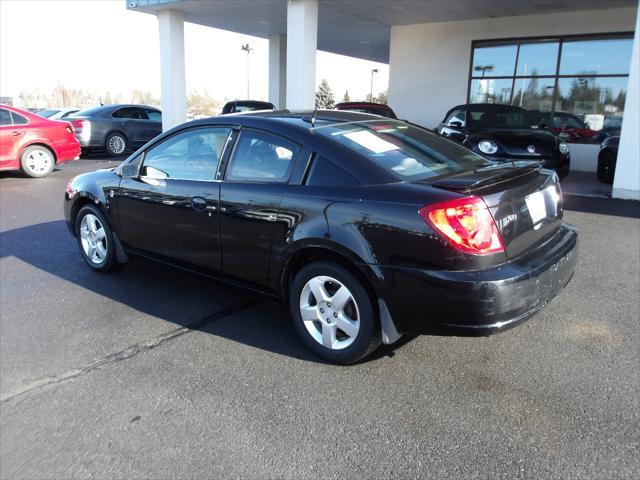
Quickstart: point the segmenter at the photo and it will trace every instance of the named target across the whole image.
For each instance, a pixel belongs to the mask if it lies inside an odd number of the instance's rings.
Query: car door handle
[[[14,131],[10,134],[13,136],[18,136],[22,134],[23,133],[18,131]]]
[[[191,206],[194,211],[201,212],[205,211],[207,208],[207,204],[206,199],[205,199],[201,197],[193,197],[191,200]]]

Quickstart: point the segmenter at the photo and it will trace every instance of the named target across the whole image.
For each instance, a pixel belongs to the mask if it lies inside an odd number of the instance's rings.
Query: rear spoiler
[[[430,184],[434,186],[450,190],[466,193],[489,186],[493,186],[505,182],[510,181],[540,169],[542,164],[542,161],[511,161],[509,162],[499,163],[488,165],[471,170],[451,175],[437,180]]]

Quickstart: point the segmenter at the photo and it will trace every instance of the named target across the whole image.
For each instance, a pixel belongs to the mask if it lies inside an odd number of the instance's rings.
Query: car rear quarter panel
[[[495,265],[505,261],[505,256],[501,254],[480,257],[464,254],[454,249],[421,218],[418,211],[422,206],[461,196],[452,192],[442,191],[422,185],[400,183],[396,184],[354,188],[289,186],[282,200],[273,244],[270,280],[274,290],[279,291],[283,272],[287,265],[288,259],[300,249],[312,247],[323,248],[341,255],[362,270],[371,281],[374,289],[378,294],[391,286],[380,267],[448,269],[452,270],[482,268]]]

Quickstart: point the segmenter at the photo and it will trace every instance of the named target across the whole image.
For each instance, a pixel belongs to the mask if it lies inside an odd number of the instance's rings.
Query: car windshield
[[[70,116],[70,117],[74,117],[79,116],[77,117],[86,116],[92,116],[101,111],[103,107],[98,106],[100,107],[94,107],[78,111],[71,115]]]
[[[327,125],[316,128],[317,132],[332,139],[372,161],[386,170],[400,180],[420,180],[474,169],[492,163],[486,159],[465,148],[425,130],[399,121],[374,120],[362,122]]]
[[[50,110],[45,110],[37,112],[37,115],[42,116],[40,117],[48,118],[59,112],[60,112],[60,110],[54,109],[48,109]]]
[[[475,128],[506,129],[526,129],[539,128],[534,123],[531,117],[525,112],[520,110],[500,109],[491,110],[483,108],[481,109],[473,109],[469,109],[471,127]]]

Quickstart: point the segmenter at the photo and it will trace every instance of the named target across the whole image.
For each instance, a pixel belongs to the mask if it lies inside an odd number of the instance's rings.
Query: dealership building
[[[618,159],[612,193],[614,197],[640,199],[640,97],[638,0],[207,0],[126,0],[127,8],[156,15],[160,33],[161,91],[164,128],[186,121],[184,21],[269,39],[269,100],[281,109],[313,109],[315,96],[316,50],[320,50],[390,64],[389,103],[399,117],[432,128],[440,122],[451,107],[465,103],[494,103],[509,104],[543,112],[553,122],[556,112],[570,113],[585,121],[592,130],[621,129]],[[571,144],[572,169],[595,172],[598,143]]]

